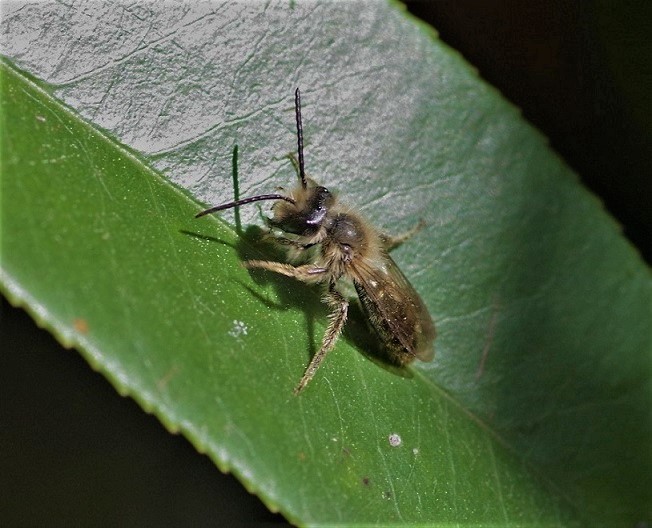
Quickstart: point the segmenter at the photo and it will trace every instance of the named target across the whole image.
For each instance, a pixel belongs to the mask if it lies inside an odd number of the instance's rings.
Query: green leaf
[[[11,302],[23,306],[64,344],[76,348],[124,394],[129,394],[173,431],[180,431],[223,470],[230,470],[268,505],[296,523],[556,524],[627,525],[650,518],[651,289],[649,273],[611,219],[517,112],[430,32],[392,6],[340,4],[281,6],[96,6],[82,24],[66,5],[28,5],[4,16],[7,61],[2,66],[2,130],[2,181],[2,289]],[[373,345],[359,313],[354,313],[347,332],[300,397],[291,394],[326,326],[318,290],[281,278],[245,271],[240,260],[270,252],[216,218],[192,219],[203,203],[231,200],[234,146],[239,146],[238,177],[243,197],[292,183],[294,176],[285,154],[294,148],[292,90],[302,86],[308,171],[386,230],[399,232],[423,217],[429,227],[396,252],[396,258],[431,310],[439,330],[434,362],[396,371],[373,359]],[[52,20],[34,43],[28,30]],[[245,225],[258,218],[254,207],[241,211]]]

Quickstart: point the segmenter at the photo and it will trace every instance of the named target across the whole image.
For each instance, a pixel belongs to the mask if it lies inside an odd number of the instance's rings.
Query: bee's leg
[[[294,152],[291,152],[287,154],[287,156],[290,160],[298,176],[300,177],[300,171],[299,162]]]
[[[264,223],[269,226],[269,223],[270,219],[263,213],[263,209],[259,202],[257,205],[259,219]]]
[[[295,395],[299,394],[306,386],[315,374],[325,356],[334,346],[341,332],[347,317],[349,303],[339,292],[335,290],[334,285],[331,284],[324,300],[332,309],[329,319],[329,324],[324,336],[320,350],[315,354],[311,361],[298,385],[294,390]]]
[[[306,251],[315,245],[315,243],[305,244],[299,242],[282,236],[272,236],[268,237],[278,245],[285,248],[288,257],[291,261],[295,261],[299,260],[304,253]]]
[[[291,152],[287,154],[287,156],[290,160],[298,175],[300,172],[299,163],[294,152]]]
[[[380,234],[381,241],[385,250],[389,252],[402,244],[413,236],[426,226],[425,220],[420,220],[415,226],[406,232],[398,235],[394,236],[384,233]]]
[[[288,264],[272,261],[249,260],[243,263],[244,267],[251,269],[263,269],[294,278],[303,282],[314,284],[322,281],[324,275],[329,270],[310,264],[295,266]]]
[[[302,251],[314,246],[314,243],[308,244],[303,244],[295,240],[290,239],[286,237],[280,236],[270,235],[265,237],[265,238],[273,241],[283,246],[290,246],[294,248]]]

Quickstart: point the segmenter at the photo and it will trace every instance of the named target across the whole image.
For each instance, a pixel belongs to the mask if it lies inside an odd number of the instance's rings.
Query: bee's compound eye
[[[327,188],[322,186],[318,186],[315,190],[315,207],[319,208],[320,207],[326,207],[330,205],[330,200],[333,198],[330,192]]]

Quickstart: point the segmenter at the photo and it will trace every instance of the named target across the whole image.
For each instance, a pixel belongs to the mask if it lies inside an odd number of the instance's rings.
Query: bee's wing
[[[389,329],[391,336],[399,340],[405,349],[423,361],[431,361],[434,355],[433,342],[436,334],[434,325],[427,308],[418,294],[390,256],[385,253],[374,263],[365,262],[358,264],[352,272],[353,279],[361,301],[369,313],[371,324],[382,334]]]

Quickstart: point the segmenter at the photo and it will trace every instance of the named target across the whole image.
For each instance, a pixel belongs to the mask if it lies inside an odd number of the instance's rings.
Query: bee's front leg
[[[297,173],[298,176],[300,172],[299,163],[294,152],[291,152],[287,154],[287,156],[290,160],[294,168]]]
[[[244,267],[251,269],[263,269],[294,278],[303,282],[312,284],[322,282],[325,275],[328,271],[326,268],[319,267],[312,264],[307,264],[299,266],[293,266],[289,264],[272,261],[249,260],[243,263]]]
[[[263,240],[268,241],[268,240],[282,246],[289,246],[293,249],[301,251],[307,250],[315,245],[314,243],[305,244],[289,238],[282,236],[271,234],[264,235]]]
[[[398,235],[391,235],[384,233],[380,234],[381,241],[385,250],[389,252],[399,246],[412,237],[427,225],[424,220],[420,220],[414,227],[407,231]]]
[[[332,311],[329,317],[329,324],[323,338],[321,348],[314,356],[311,361],[298,385],[294,390],[294,394],[297,395],[302,391],[314,376],[325,356],[334,346],[341,332],[347,317],[349,302],[335,289],[332,283],[324,299],[324,301],[331,307]]]

